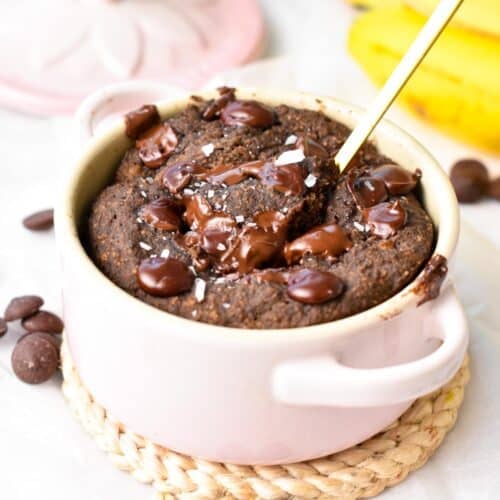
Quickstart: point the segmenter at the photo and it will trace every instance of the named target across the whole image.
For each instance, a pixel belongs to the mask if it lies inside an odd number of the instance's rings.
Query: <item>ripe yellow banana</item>
[[[500,0],[465,0],[463,4],[454,16],[452,23],[464,27],[470,28],[496,36],[500,36]],[[405,4],[410,6],[415,10],[427,16],[433,11],[440,0],[348,0],[348,2],[356,6],[371,8],[378,8],[392,6],[400,6]]]
[[[465,0],[454,17],[453,23],[464,27],[473,29],[496,36],[500,36],[500,0]],[[406,3],[422,14],[429,15],[435,8],[440,0],[406,0]]]
[[[450,26],[445,31],[402,91],[399,101],[419,116],[452,135],[489,150],[500,152],[500,39],[463,28]],[[350,52],[376,84],[384,83],[427,19],[406,6],[371,9],[360,15],[351,28],[348,44]]]

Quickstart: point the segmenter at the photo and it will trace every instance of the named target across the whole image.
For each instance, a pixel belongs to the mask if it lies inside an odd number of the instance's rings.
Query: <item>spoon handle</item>
[[[400,62],[386,82],[367,111],[342,146],[335,157],[335,162],[341,172],[345,169],[391,105],[413,73],[463,2],[463,0],[442,0],[436,8]]]

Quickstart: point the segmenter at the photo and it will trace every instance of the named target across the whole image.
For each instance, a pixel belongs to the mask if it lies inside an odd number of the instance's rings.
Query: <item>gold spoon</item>
[[[400,92],[406,83],[447,25],[463,2],[463,0],[442,0],[436,8],[396,68],[386,82],[371,105],[338,152],[335,158],[335,162],[341,172],[347,167],[357,152],[367,139]]]

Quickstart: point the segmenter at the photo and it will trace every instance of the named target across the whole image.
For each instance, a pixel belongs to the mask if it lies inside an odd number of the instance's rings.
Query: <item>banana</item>
[[[454,24],[473,29],[496,36],[500,37],[500,0],[465,0],[455,15],[453,21]],[[427,16],[434,10],[440,0],[406,0],[406,3],[412,7],[417,11]]]
[[[402,91],[399,102],[425,120],[453,136],[491,151],[500,152],[500,39],[462,28],[449,26],[445,31]],[[352,26],[348,41],[349,51],[376,84],[383,84],[424,24],[426,18],[407,6],[372,9],[360,15]]]

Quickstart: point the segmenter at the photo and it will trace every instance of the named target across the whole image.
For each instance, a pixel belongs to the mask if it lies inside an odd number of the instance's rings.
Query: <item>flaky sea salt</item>
[[[147,177],[145,178],[147,179],[145,179],[147,183],[152,184],[154,180],[153,177],[149,176]]]
[[[160,257],[165,258],[163,259],[168,259],[170,254],[170,249],[166,248],[160,253]]]
[[[365,232],[366,230],[366,226],[356,221],[354,221],[353,224],[354,228],[361,232]]]
[[[292,145],[296,143],[298,138],[297,137],[296,135],[292,134],[289,136],[288,136],[285,142],[285,145]]]
[[[205,156],[208,157],[213,153],[215,148],[213,144],[211,143],[210,143],[203,145],[201,148],[202,151]]]
[[[283,152],[274,162],[275,166],[281,166],[290,164],[295,163],[299,163],[305,159],[304,153],[302,149],[296,149]]]
[[[140,241],[139,244],[140,247],[144,250],[148,251],[152,250],[152,246],[142,241]]]
[[[148,198],[148,196],[146,192],[142,190],[143,191],[140,191],[141,196],[146,199]]]
[[[310,174],[305,178],[304,183],[308,188],[312,188],[315,185],[317,181],[317,177],[312,174]]]
[[[143,219],[141,217],[137,217],[136,220],[138,224],[143,223]]]
[[[230,303],[223,303],[222,306],[226,309],[228,309],[230,307]]]
[[[245,219],[243,215],[237,215],[235,218],[236,222],[239,223],[243,223]]]
[[[211,198],[213,197],[215,193],[214,194],[214,190],[210,189],[207,192],[207,198]]]
[[[224,251],[226,250],[226,246],[222,243],[218,243],[216,247],[216,249],[220,251]]]
[[[203,279],[199,278],[195,278],[194,289],[194,293],[196,300],[200,303],[204,301],[206,288],[206,283]]]
[[[192,189],[186,188],[187,189],[183,189],[185,190],[183,191],[185,195],[191,196],[195,193],[194,192]]]

